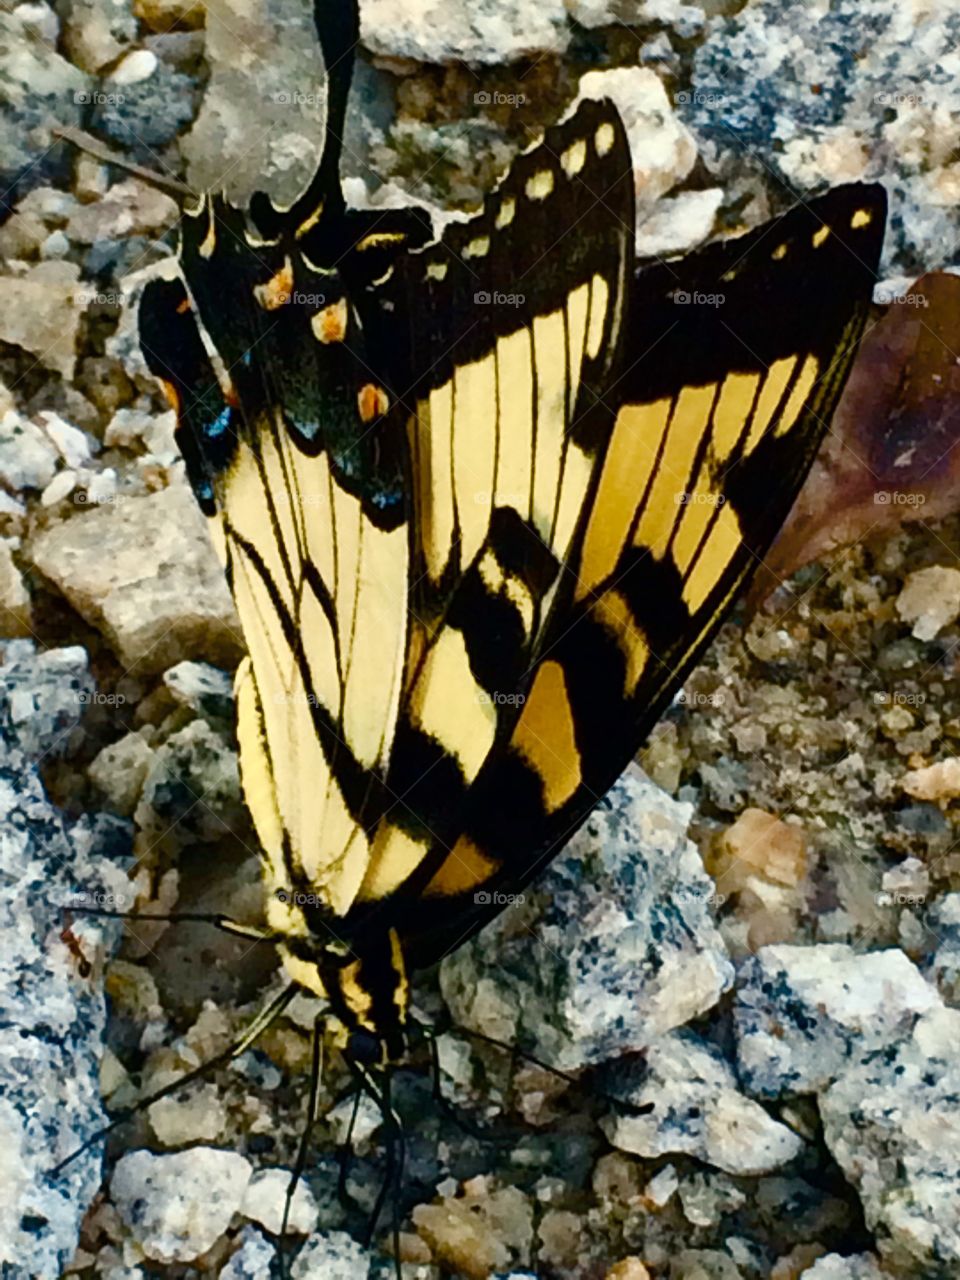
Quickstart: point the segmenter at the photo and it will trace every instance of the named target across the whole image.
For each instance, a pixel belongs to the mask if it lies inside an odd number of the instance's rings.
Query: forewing
[[[571,592],[582,516],[614,418],[602,395],[618,358],[633,254],[633,184],[628,147],[619,115],[609,102],[587,102],[518,160],[477,218],[448,227],[440,242],[408,255],[380,296],[409,315],[413,372],[409,434],[413,515],[411,526],[411,627],[404,686],[387,784],[392,804],[377,833],[361,900],[379,902],[416,871],[423,877],[462,830],[469,791],[490,757],[507,742],[550,620]]]

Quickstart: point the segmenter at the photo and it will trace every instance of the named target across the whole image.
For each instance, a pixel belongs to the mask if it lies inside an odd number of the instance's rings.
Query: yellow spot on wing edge
[[[581,781],[580,757],[576,746],[574,722],[563,670],[560,664],[552,660],[545,660],[538,669],[529,695],[513,733],[512,744],[539,776],[542,785],[544,805],[548,813],[553,813],[572,797]]]
[[[563,168],[568,177],[573,177],[582,170],[586,161],[587,149],[585,139],[579,139],[562,153],[561,162]]]
[[[615,138],[615,133],[612,124],[605,122],[598,127],[595,136],[595,144],[597,152],[600,157],[604,156],[610,151],[613,146]]]
[[[496,229],[503,229],[511,223],[515,215],[516,207],[516,200],[512,197],[504,197],[496,216],[495,223]]]
[[[828,238],[831,232],[831,228],[825,224],[812,236],[812,244],[814,248],[819,248]]]
[[[552,192],[554,188],[554,175],[552,169],[543,169],[531,176],[527,181],[525,189],[527,197],[533,201],[539,201],[547,198]]]
[[[873,220],[873,215],[871,211],[867,209],[860,209],[855,212],[850,223],[852,229],[858,229],[870,225]]]

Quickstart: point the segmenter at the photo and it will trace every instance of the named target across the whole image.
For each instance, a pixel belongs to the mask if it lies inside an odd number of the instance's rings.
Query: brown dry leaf
[[[960,508],[960,348],[960,277],[934,271],[923,276],[904,295],[907,301],[892,303],[867,331],[825,441],[787,521],[754,582],[750,599],[757,606],[778,583],[807,563],[840,546],[891,531],[910,520],[938,520]]]

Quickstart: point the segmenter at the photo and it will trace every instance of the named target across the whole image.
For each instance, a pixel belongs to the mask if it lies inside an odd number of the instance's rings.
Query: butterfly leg
[[[354,1104],[347,1132],[341,1153],[337,1192],[340,1203],[347,1211],[355,1209],[357,1205],[347,1188],[347,1183],[353,1154],[352,1147],[353,1135],[358,1114],[362,1091],[362,1087],[357,1089],[354,1098]]]
[[[286,1270],[283,1247],[283,1241],[286,1235],[294,1196],[305,1167],[311,1135],[317,1118],[320,1083],[322,1076],[322,1031],[324,1015],[320,1014],[315,1021],[313,1032],[313,1048],[310,1090],[306,1121],[299,1143],[295,1164],[287,1188],[277,1250],[280,1275],[281,1280],[286,1280]]]

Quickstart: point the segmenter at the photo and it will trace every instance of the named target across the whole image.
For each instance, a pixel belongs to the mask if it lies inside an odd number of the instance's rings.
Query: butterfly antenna
[[[242,924],[218,913],[194,913],[188,912],[166,913],[145,913],[123,912],[105,908],[70,906],[62,907],[64,913],[129,921],[174,923],[195,922],[209,923],[222,930],[233,935],[251,939],[256,942],[264,941],[271,942],[276,940],[277,935],[254,926]]]
[[[49,1177],[56,1177],[69,1165],[97,1142],[101,1141],[133,1116],[145,1110],[155,1103],[209,1074],[218,1067],[240,1056],[281,1013],[292,1000],[299,988],[292,982],[258,1014],[242,1037],[199,1067],[180,1077],[134,1104],[120,1109],[109,1123],[98,1130],[79,1147],[49,1170]]]
[[[186,201],[196,202],[200,198],[196,192],[182,181],[133,162],[89,133],[73,126],[61,125],[52,130],[54,136],[58,137],[102,162],[122,170],[143,182],[170,195],[182,205]]]

